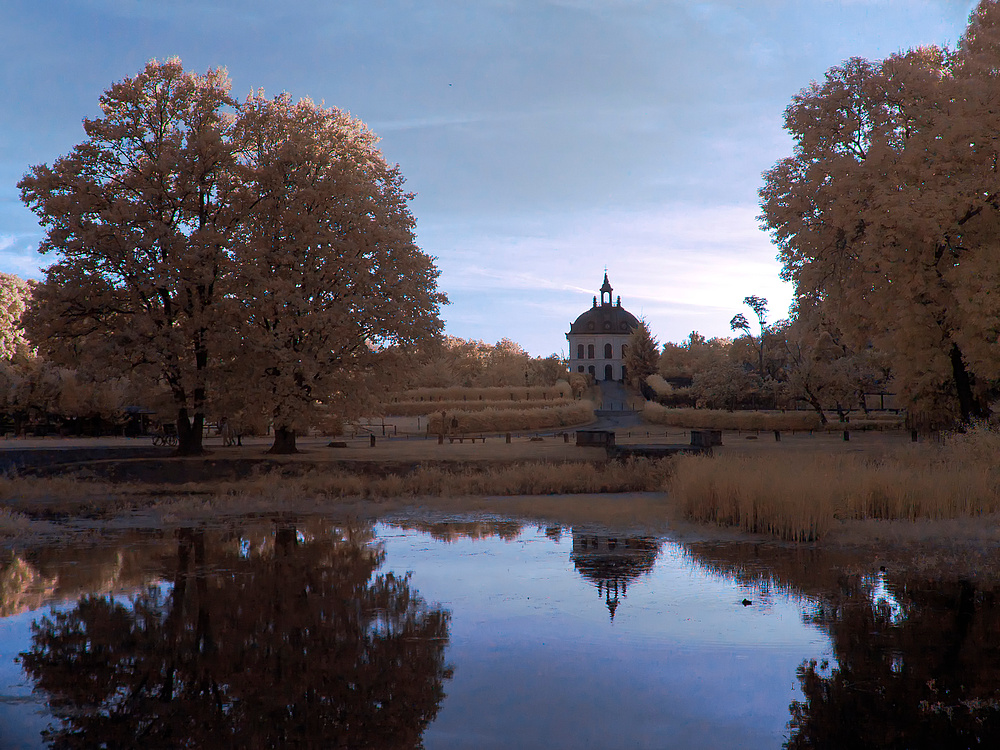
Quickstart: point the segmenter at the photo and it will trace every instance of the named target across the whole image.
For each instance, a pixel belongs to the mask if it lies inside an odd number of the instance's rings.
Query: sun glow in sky
[[[592,303],[606,268],[624,307],[645,318],[660,341],[680,341],[693,329],[711,337],[729,335],[728,322],[750,293],[769,299],[772,320],[785,316],[792,290],[779,280],[774,248],[756,220],[761,173],[792,149],[782,129],[782,112],[796,92],[851,55],[878,58],[921,44],[955,44],[965,27],[973,0],[440,0],[370,2],[310,0],[281,4],[254,0],[6,0],[0,13],[0,68],[6,100],[0,110],[0,271],[35,277],[50,260],[35,253],[42,231],[19,199],[16,183],[31,164],[53,161],[83,139],[81,119],[98,115],[98,97],[112,82],[137,73],[148,59],[178,56],[191,71],[226,66],[239,98],[261,86],[269,96],[284,91],[348,110],[380,135],[383,152],[407,176],[421,249],[437,258],[441,286],[452,302],[442,310],[448,334],[491,341],[510,337],[536,355],[565,352],[568,324]]]

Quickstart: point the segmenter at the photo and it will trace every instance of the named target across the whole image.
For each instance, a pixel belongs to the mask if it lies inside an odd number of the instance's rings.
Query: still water
[[[374,524],[339,524],[324,519],[254,518],[223,528],[185,529],[26,552],[7,563],[0,575],[0,739],[1,747],[242,747],[307,746],[357,748],[607,748],[966,747],[995,736],[1000,680],[1000,618],[993,595],[967,583],[938,587],[889,580],[884,572],[844,574],[840,562],[813,551],[745,544],[699,545],[593,528],[536,527],[502,519],[397,520]]]

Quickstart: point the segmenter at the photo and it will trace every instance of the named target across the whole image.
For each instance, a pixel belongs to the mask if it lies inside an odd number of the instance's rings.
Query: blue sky
[[[880,58],[915,45],[956,43],[975,3],[971,0],[503,0],[367,0],[291,0],[283,4],[253,0],[5,0],[0,11],[0,77],[5,95],[0,111],[0,271],[38,277],[45,260],[35,252],[41,233],[34,217],[20,202],[15,184],[31,164],[52,161],[83,139],[81,120],[96,115],[99,95],[113,82],[134,74],[150,59],[177,56],[193,71],[226,66],[239,98],[260,86],[270,95],[284,91],[348,110],[380,135],[383,152],[406,175],[421,248],[438,259],[441,286],[452,301],[443,311],[447,332],[468,339],[513,338],[535,355],[565,352],[568,324],[589,306],[606,268],[625,307],[646,318],[659,341],[680,341],[693,329],[709,336],[728,335],[728,323],[747,294],[768,297],[774,318],[784,317],[792,293],[779,279],[775,250],[756,222],[760,174],[792,149],[781,127],[783,111],[795,93],[851,55]]]

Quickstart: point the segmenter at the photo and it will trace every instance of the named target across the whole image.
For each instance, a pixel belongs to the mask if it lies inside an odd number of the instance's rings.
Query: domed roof
[[[630,335],[638,326],[638,320],[634,315],[622,307],[619,296],[616,304],[612,304],[611,299],[612,288],[605,273],[604,282],[601,288],[601,305],[594,297],[594,306],[579,316],[571,326],[569,334],[605,334],[614,333],[622,335]]]

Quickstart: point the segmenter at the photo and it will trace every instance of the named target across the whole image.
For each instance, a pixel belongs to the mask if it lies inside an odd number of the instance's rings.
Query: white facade
[[[600,290],[601,300],[599,305],[595,295],[593,307],[578,317],[566,335],[569,343],[569,356],[568,363],[570,372],[590,373],[596,380],[625,380],[624,357],[630,335],[638,325],[637,319],[621,306],[620,298],[612,305],[612,288],[605,273],[604,282]]]

